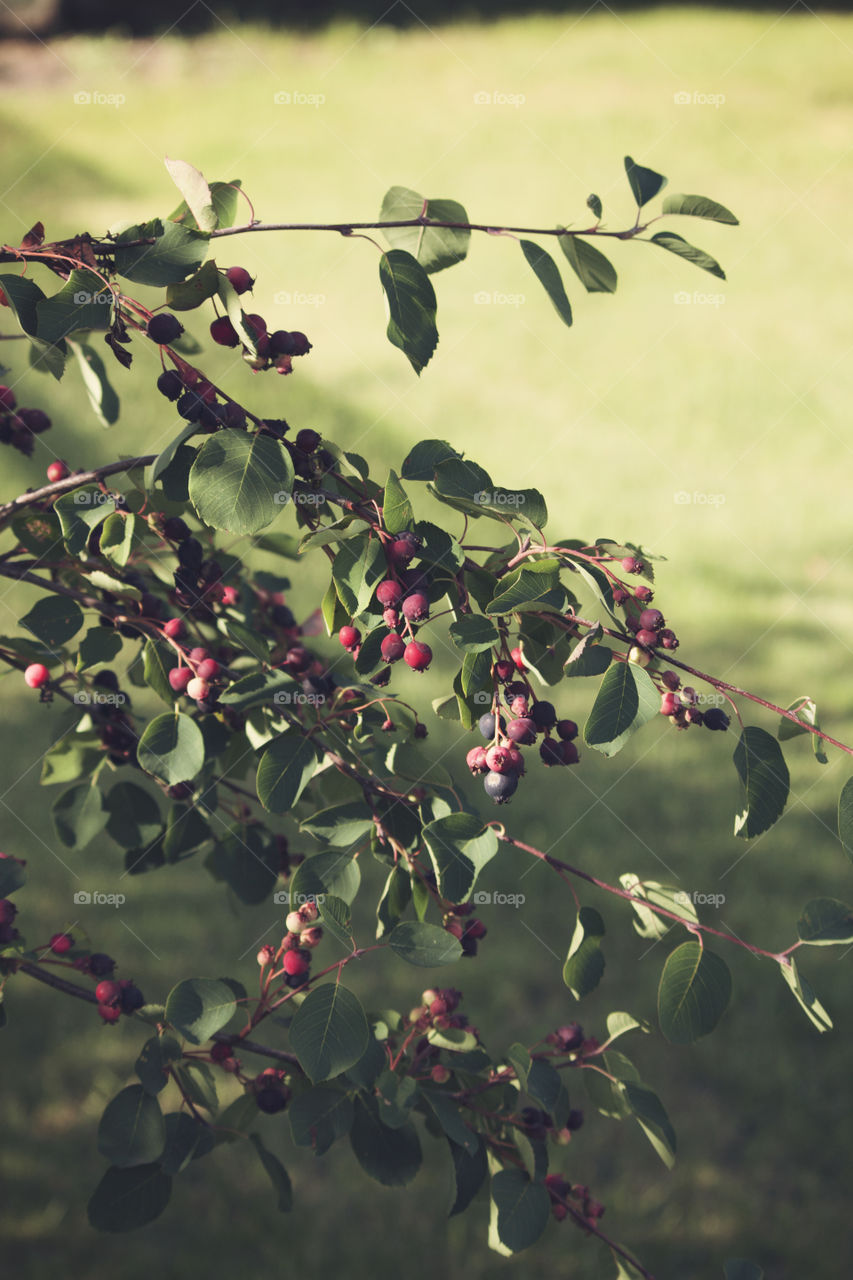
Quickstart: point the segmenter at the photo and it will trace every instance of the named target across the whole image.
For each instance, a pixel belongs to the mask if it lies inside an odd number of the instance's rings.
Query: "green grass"
[[[218,350],[209,364],[236,396],[361,451],[379,471],[425,436],[444,436],[489,468],[498,483],[544,489],[555,535],[630,538],[663,553],[657,600],[680,634],[684,659],[784,704],[806,691],[818,700],[828,732],[849,740],[853,705],[848,674],[853,576],[847,535],[849,362],[851,19],[838,15],[788,17],[668,9],[622,17],[538,18],[403,34],[343,27],[306,39],[246,29],[189,42],[64,41],[30,55],[0,102],[4,183],[1,238],[12,244],[40,217],[50,238],[168,211],[177,203],[161,157],[186,157],[212,178],[241,177],[260,217],[281,221],[370,219],[393,182],[462,201],[475,221],[583,225],[587,193],[599,192],[612,227],[633,219],[621,158],[627,153],[670,176],[670,190],[706,193],[735,210],[743,225],[669,224],[723,261],[725,284],[649,247],[613,245],[621,287],[615,299],[571,292],[577,325],[564,330],[512,242],[479,236],[466,263],[436,278],[441,346],[419,381],[387,341],[374,247],[328,234],[248,237],[223,245],[217,260],[258,272],[257,309],[277,325],[305,329],[316,346],[291,379],[257,378]],[[434,1153],[411,1194],[387,1193],[364,1180],[346,1146],[316,1164],[279,1142],[298,1187],[299,1213],[279,1220],[261,1175],[242,1153],[208,1159],[179,1180],[170,1211],[141,1238],[92,1239],[83,1206],[102,1169],[93,1134],[103,1104],[124,1084],[141,1040],[132,1027],[88,1031],[75,1006],[18,982],[11,988],[3,1065],[4,1260],[25,1280],[67,1273],[138,1280],[154,1265],[165,1278],[244,1268],[246,1258],[317,1274],[495,1277],[506,1273],[597,1278],[599,1255],[567,1227],[553,1228],[535,1254],[509,1264],[485,1250],[483,1207],[444,1228],[445,1171]],[[812,952],[803,964],[838,1028],[818,1039],[770,966],[720,942],[736,980],[733,1006],[713,1038],[672,1051],[655,1035],[625,1047],[666,1103],[679,1135],[680,1161],[668,1175],[638,1131],[591,1114],[564,1161],[608,1205],[604,1225],[662,1279],[720,1277],[722,1258],[737,1253],[760,1260],[769,1279],[834,1280],[851,1244],[845,1195],[852,1131],[842,1105],[853,1060],[845,971],[833,951]],[[527,782],[509,812],[512,828],[611,881],[628,869],[726,896],[718,926],[769,948],[787,945],[803,902],[817,895],[847,897],[848,867],[833,836],[835,798],[848,769],[836,753],[821,771],[804,741],[793,745],[791,802],[779,826],[748,848],[730,834],[738,797],[728,737],[651,726],[612,763],[585,755],[572,776]],[[574,919],[571,897],[518,856],[490,868],[485,887],[528,893],[523,914],[495,909],[482,960],[456,979],[491,1047],[528,1038],[579,1013],[557,978]],[[126,912],[98,920],[99,939],[154,998],[198,964],[251,979],[255,939],[276,923],[272,911],[235,909],[193,863],[132,882]],[[62,864],[44,818],[54,794],[35,787],[39,758],[66,719],[13,691],[7,683],[3,849],[28,858],[33,877],[21,908],[50,932],[68,917],[76,881],[115,892],[118,856],[106,840]],[[6,458],[5,494],[36,483],[52,450],[76,466],[160,447],[176,430],[169,406],[141,389],[156,373],[155,356],[136,345],[134,371],[114,375],[126,412],[109,434],[93,426],[73,370],[60,387],[27,373],[18,388],[22,403],[43,403],[57,422],[31,463]],[[627,911],[583,890],[608,919],[606,982],[578,1011],[591,1032],[615,1006],[650,1018],[664,948],[647,949],[631,932]],[[0,630],[11,633],[33,594],[27,588],[3,593]],[[564,685],[558,705],[580,720],[593,691]],[[280,91],[325,94],[322,107],[274,105]],[[73,104],[78,92],[126,95],[121,108]],[[525,95],[520,107],[477,105],[477,92]],[[679,92],[726,95],[721,107],[675,104]],[[403,1008],[420,987],[408,970],[392,975]],[[365,965],[352,984],[369,1001],[380,971]],[[525,298],[519,306],[474,303],[481,291]],[[673,302],[682,291],[725,295],[719,304]],[[318,305],[276,302],[276,292],[322,295]],[[724,497],[717,504],[674,502],[676,492]],[[315,605],[311,582],[293,592],[303,613]],[[454,733],[436,725],[434,755],[452,746]]]

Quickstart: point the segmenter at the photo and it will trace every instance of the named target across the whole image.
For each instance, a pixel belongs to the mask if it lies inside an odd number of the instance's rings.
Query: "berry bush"
[[[392,187],[375,222],[298,226],[260,222],[238,182],[209,182],[188,163],[166,162],[183,198],[172,214],[51,243],[38,223],[18,246],[0,247],[0,289],[10,332],[29,342],[31,365],[57,379],[76,364],[101,424],[119,419],[119,389],[150,395],[152,411],[174,422],[174,437],[162,452],[83,469],[52,461],[46,483],[0,505],[0,528],[12,535],[0,575],[36,587],[38,599],[0,650],[47,716],[58,701],[74,707],[76,722],[46,753],[41,781],[60,790],[50,809],[56,841],[76,853],[105,831],[134,878],[192,857],[239,905],[280,907],[280,928],[258,948],[254,981],[216,975],[215,945],[189,977],[164,971],[161,989],[144,992],[122,972],[119,935],[90,939],[77,920],[44,920],[25,887],[25,865],[38,872],[35,848],[0,854],[0,1021],[37,981],[80,1003],[80,1016],[138,1031],[132,1082],[107,1104],[96,1138],[108,1166],[88,1205],[92,1228],[115,1233],[142,1227],[167,1210],[175,1180],[192,1162],[241,1140],[253,1147],[284,1212],[295,1195],[285,1166],[264,1141],[268,1117],[284,1112],[293,1143],[321,1157],[346,1140],[366,1175],[388,1188],[410,1185],[429,1141],[445,1150],[453,1214],[482,1209],[490,1246],[505,1256],[532,1247],[553,1219],[610,1254],[613,1276],[650,1278],[583,1177],[583,1125],[635,1120],[664,1164],[673,1164],[677,1138],[663,1103],[622,1050],[621,1037],[656,1033],[662,1045],[684,1046],[716,1030],[731,999],[726,948],[743,947],[783,980],[818,1033],[833,1025],[794,957],[803,947],[853,942],[853,912],[829,895],[804,904],[784,950],[770,951],[702,922],[691,896],[675,886],[624,874],[617,884],[528,843],[513,829],[511,803],[529,773],[582,770],[587,751],[610,757],[660,714],[677,730],[711,731],[707,749],[730,749],[742,793],[733,828],[744,841],[763,835],[784,811],[790,784],[783,751],[795,737],[809,736],[820,766],[828,748],[853,753],[821,729],[810,697],[783,707],[703,671],[679,651],[678,619],[657,595],[656,556],[642,546],[554,530],[541,492],[504,486],[445,439],[422,439],[396,467],[375,475],[366,459],[305,426],[254,414],[244,372],[293,375],[313,345],[302,331],[269,330],[263,316],[245,310],[255,281],[231,260],[234,235],[314,230],[366,241],[377,253],[391,341],[420,375],[438,345],[433,275],[463,260],[478,232],[514,240],[564,325],[574,317],[553,246],[587,292],[614,293],[617,271],[593,240],[648,242],[724,279],[720,265],[673,231],[648,231],[663,216],[737,222],[727,208],[703,196],[671,195],[648,213],[667,180],[628,157],[624,166],[638,209],[633,226],[608,230],[598,196],[589,195],[584,229],[499,227],[471,222],[461,204]],[[573,919],[554,979],[579,1003],[604,980],[606,925],[598,906],[611,899],[612,921],[668,948],[656,992],[657,1024],[615,1008],[601,1025],[543,1027],[534,1043],[485,1043],[464,992],[466,964],[498,944],[476,913],[478,876],[510,846],[548,867]],[[365,1009],[347,981],[359,964],[411,966],[410,1007]],[[0,440],[28,455],[51,421],[0,386]],[[204,349],[181,320],[204,313],[209,342],[234,350],[233,385],[221,388],[203,372]],[[452,724],[458,741],[455,769],[443,771],[427,743],[437,717]],[[161,370],[153,387],[134,386],[133,349],[155,343]],[[287,601],[293,576],[317,585],[314,610],[299,619]],[[853,852],[853,781],[839,799],[839,840]],[[375,900],[375,928],[365,937],[351,914],[357,894]],[[758,1280],[762,1269],[746,1259],[720,1260],[728,1280]],[[577,680],[598,685],[584,725],[574,721]],[[447,510],[441,525],[418,515],[424,490]],[[440,674],[445,692],[424,700],[422,673]],[[255,549],[277,557],[281,573],[253,569]],[[422,985],[446,967],[456,985]]]

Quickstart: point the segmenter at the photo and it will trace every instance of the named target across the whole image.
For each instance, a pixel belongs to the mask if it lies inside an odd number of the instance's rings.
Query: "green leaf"
[[[497,1234],[502,1244],[512,1253],[520,1252],[535,1243],[542,1234],[548,1222],[550,1214],[550,1199],[546,1188],[540,1183],[532,1182],[526,1173],[518,1169],[505,1169],[495,1174],[491,1181],[491,1199],[497,1210]]]
[[[404,352],[418,376],[430,359],[438,343],[438,332],[436,326],[436,297],[426,271],[411,254],[403,250],[392,249],[380,258],[380,281],[387,298],[389,314],[387,336],[390,342]]]
[[[358,862],[352,854],[331,851],[313,855],[298,866],[290,882],[291,902],[299,902],[307,898],[319,899],[323,895],[332,894],[350,906],[359,890],[361,878]]]
[[[355,995],[339,983],[326,983],[311,991],[297,1010],[290,1028],[291,1046],[308,1077],[314,1083],[336,1077],[359,1061],[368,1046],[369,1030],[364,1010]]]
[[[703,196],[680,194],[671,194],[663,200],[662,210],[663,215],[683,215],[703,218],[730,225],[738,225],[738,219],[726,208],[718,203]]]
[[[317,1156],[323,1155],[337,1139],[346,1136],[352,1127],[354,1112],[353,1102],[349,1095],[339,1090],[325,1086],[317,1086],[295,1096],[289,1105],[288,1112],[294,1143],[299,1146],[310,1147]]]
[[[44,596],[20,621],[21,625],[51,649],[60,647],[80,630],[84,622],[84,615],[74,600],[58,595]]]
[[[614,1011],[607,1015],[606,1023],[607,1027],[608,1039],[611,1042],[622,1035],[634,1029],[639,1029],[645,1033],[651,1032],[651,1025],[647,1022],[638,1020],[628,1013],[621,1011]]]
[[[273,739],[262,755],[257,771],[256,786],[258,796],[265,809],[276,814],[284,814],[292,809],[315,772],[318,760],[312,742],[294,729]]]
[[[383,499],[383,519],[385,527],[390,533],[398,533],[409,528],[413,522],[414,516],[411,503],[406,494],[395,471],[391,470],[385,487]]]
[[[621,1081],[619,1088],[632,1114],[637,1120],[655,1150],[667,1167],[673,1168],[677,1144],[676,1135],[666,1112],[657,1095],[643,1085],[629,1081]]]
[[[200,519],[210,527],[236,534],[252,534],[269,525],[288,500],[293,486],[294,472],[289,456],[278,441],[266,434],[223,429],[210,436],[201,447],[190,471],[189,490],[190,499]]]
[[[98,1129],[98,1151],[116,1167],[130,1168],[155,1162],[161,1156],[165,1143],[165,1125],[158,1101],[140,1084],[126,1087],[108,1104],[101,1118]]]
[[[674,913],[687,922],[693,924],[698,923],[698,917],[690,895],[676,886],[662,885],[655,881],[642,881],[630,872],[619,876],[621,885],[635,898],[640,898]],[[638,918],[634,923],[634,928],[640,937],[652,940],[663,938],[673,926],[673,921],[645,907],[634,900],[631,904]]]
[[[745,726],[733,755],[734,763],[746,793],[746,809],[735,818],[734,834],[750,840],[768,829],[780,816],[785,806],[789,791],[789,773],[782,752],[775,739],[763,729],[753,726]]]
[[[268,900],[275,886],[280,866],[280,856],[273,841],[258,827],[234,826],[215,846],[205,861],[205,866],[216,879],[225,881],[238,898],[247,905],[258,905]]]
[[[537,571],[532,564],[513,571],[499,582],[497,593],[484,609],[487,614],[495,616],[531,609],[539,610],[550,608],[560,613],[566,596],[559,584],[558,570]]]
[[[725,1011],[731,997],[731,976],[725,961],[695,941],[687,941],[671,952],[664,966],[658,992],[658,1013],[662,1033],[673,1044],[687,1044],[713,1031]]]
[[[159,1094],[169,1081],[168,1068],[171,1062],[180,1060],[182,1056],[181,1045],[175,1037],[167,1033],[152,1036],[143,1046],[135,1063],[135,1069],[144,1090],[151,1095]]]
[[[415,1177],[422,1163],[422,1154],[417,1132],[410,1121],[397,1128],[390,1128],[381,1122],[378,1112],[378,1104],[375,1098],[358,1096],[355,1101],[355,1111],[350,1137],[351,1147],[360,1165],[369,1176],[385,1186],[405,1186]]]
[[[833,1028],[832,1019],[817,998],[809,983],[800,976],[793,957],[788,957],[787,962],[780,962],[780,969],[783,978],[809,1019],[819,1032],[823,1033]]]
[[[437,468],[443,463],[452,460],[459,460],[462,456],[445,441],[429,439],[417,442],[404,461],[401,471],[402,478],[412,480],[429,482],[434,479]]]
[[[0,288],[5,296],[10,308],[24,332],[32,338],[36,336],[38,328],[37,305],[47,297],[40,287],[27,277],[15,274],[1,273],[0,278]]]
[[[239,192],[242,184],[238,178],[230,182],[214,181],[209,184],[210,199],[217,219],[216,226],[218,230],[234,226],[239,200]],[[169,216],[169,222],[179,223],[194,230],[199,230],[197,222],[184,199]]]
[[[587,645],[588,635],[575,645],[564,665],[564,673],[566,677],[583,677],[603,674],[609,667],[612,661],[613,652],[609,647],[598,643]]]
[[[54,502],[53,509],[60,521],[64,541],[70,554],[80,557],[85,555],[87,542],[93,528],[102,522],[114,509],[114,505],[95,485],[87,485],[64,494]]]
[[[144,522],[133,514],[126,516],[115,511],[105,519],[100,535],[99,546],[100,553],[121,569],[125,567],[134,548],[134,543],[140,540],[145,528]]]
[[[137,745],[137,761],[143,770],[169,785],[194,779],[201,770],[204,760],[204,740],[198,725],[187,715],[167,712],[158,716],[147,725]]]
[[[108,378],[105,365],[99,353],[85,342],[69,342],[69,347],[77,360],[91,407],[99,421],[105,426],[113,425],[118,419],[120,407],[119,399]]]
[[[301,822],[300,827],[319,839],[335,847],[347,848],[362,838],[372,830],[374,825],[373,815],[363,800],[357,800],[331,806],[312,815]]]
[[[364,611],[370,603],[377,585],[385,578],[387,571],[385,556],[378,539],[362,535],[340,544],[332,568],[333,579],[340,599],[350,618],[355,617]]]
[[[640,208],[655,196],[667,184],[667,179],[655,171],[636,164],[630,156],[626,156],[624,162],[629,184],[637,204]]]
[[[164,162],[171,177],[181,194],[199,230],[209,232],[217,228],[218,220],[212,201],[211,191],[201,172],[185,161],[175,160],[165,157]]]
[[[103,795],[97,786],[88,781],[64,791],[53,804],[52,812],[55,829],[62,844],[69,849],[80,850],[90,843],[105,828],[109,816],[103,804]]]
[[[183,280],[197,269],[206,258],[209,248],[209,235],[167,220],[154,219],[148,222],[127,228],[116,237],[114,265],[119,275],[136,283],[161,287]],[[130,244],[137,241],[148,241],[138,245]]]
[[[481,1138],[475,1135],[477,1143],[475,1152],[471,1155],[462,1147],[449,1139],[449,1146],[453,1171],[452,1199],[448,1215],[452,1217],[464,1211],[469,1205],[485,1181],[488,1169],[485,1147]]]
[[[844,851],[851,860],[853,860],[853,776],[844,785],[840,794],[838,812],[838,825],[839,835]]]
[[[600,220],[602,216],[603,208],[601,200],[599,196],[593,193],[588,196],[586,202],[587,207],[591,210],[596,219]]]
[[[423,1088],[421,1094],[434,1114],[446,1136],[470,1156],[475,1156],[480,1146],[480,1136],[469,1128],[465,1121],[458,1105],[447,1094],[437,1090]]]
[[[260,1137],[254,1133],[249,1133],[249,1139],[257,1153],[261,1163],[268,1176],[277,1195],[277,1207],[280,1212],[289,1212],[293,1203],[292,1185],[288,1174],[280,1160],[265,1147]]]
[[[797,923],[797,936],[803,943],[820,946],[853,943],[853,913],[846,904],[831,898],[820,898],[809,901]]]
[[[477,815],[465,813],[453,813],[437,819],[423,828],[423,834],[437,878],[439,891],[446,900],[459,903],[467,900],[482,869],[497,854],[498,840],[493,830],[485,825]]]
[[[170,991],[165,1007],[165,1018],[181,1035],[195,1045],[203,1044],[230,1021],[237,1009],[233,989],[222,980],[203,978],[194,978],[181,981]]]
[[[617,274],[609,259],[590,243],[579,236],[567,234],[560,237],[559,244],[571,267],[589,293],[598,292],[615,293],[617,286]]]
[[[652,680],[644,670],[632,663],[622,662],[608,667],[583,730],[584,739],[587,744],[609,758],[622,749],[632,734],[659,713],[660,697]]]
[[[718,278],[725,280],[726,276],[724,271],[717,261],[704,251],[690,244],[681,237],[672,232],[659,232],[651,237],[650,242],[694,264]]]
[[[163,853],[167,862],[174,863],[188,856],[211,838],[211,830],[197,808],[175,803],[169,811],[167,817],[166,829],[163,839]]]
[[[411,921],[398,924],[391,932],[387,942],[395,954],[410,964],[421,967],[436,967],[454,963],[462,957],[461,943],[451,934],[436,925]]]
[[[157,1218],[167,1206],[171,1195],[172,1178],[162,1172],[159,1164],[149,1164],[131,1168],[108,1168],[88,1203],[88,1221],[95,1230],[111,1233],[119,1233],[136,1229],[145,1225]]]
[[[152,488],[155,483],[170,467],[182,445],[195,434],[199,432],[200,428],[198,423],[187,423],[176,436],[157,457],[152,465],[150,475],[149,484]],[[190,450],[190,456],[195,456]]]
[[[105,284],[102,278],[88,269],[74,269],[62,289],[54,295],[41,300],[36,304],[37,322],[37,337],[48,344],[55,346],[74,333],[80,330],[94,330],[105,331],[110,327],[114,301],[113,293]]]
[[[790,703],[786,710],[795,714],[799,723],[786,717],[781,717],[777,733],[778,741],[785,741],[804,734],[809,734],[815,757],[820,764],[828,763],[822,740],[815,734],[809,733],[808,726],[820,729],[815,700],[807,696],[803,696]]]
[[[457,228],[401,227],[383,229],[387,240],[396,248],[407,251],[414,256],[425,270],[430,273],[445,269],[464,259],[467,255],[471,233],[466,226]],[[469,220],[463,205],[449,199],[427,200],[416,192],[401,186],[392,186],[385,195],[380,214],[380,221],[400,221],[423,217],[437,221],[466,224]]]
[[[84,736],[71,731],[56,742],[44,755],[40,781],[41,785],[54,785],[71,781],[91,775],[102,758],[99,741],[93,734]],[[8,864],[4,861],[0,861],[0,869]]]
[[[136,849],[148,844],[160,834],[163,824],[158,803],[154,797],[132,782],[122,781],[115,785],[108,794],[105,802],[109,817],[107,832],[123,848]]]
[[[571,306],[565,291],[557,265],[549,253],[536,243],[522,238],[520,243],[525,259],[531,267],[548,295],[557,313],[567,326],[571,326],[572,322]]]
[[[186,280],[169,285],[166,292],[166,305],[173,311],[188,311],[196,308],[208,299],[217,295],[221,276],[214,260],[207,260],[197,272]]]
[[[177,666],[177,660],[173,649],[152,639],[148,639],[143,650],[143,667],[144,681],[166,704],[173,705],[177,696],[169,684],[168,672]]]
[[[724,1280],[763,1280],[764,1273],[761,1267],[751,1261],[740,1258],[730,1258],[724,1264]]]
[[[63,555],[61,525],[53,511],[22,514],[11,521],[12,531],[25,548],[39,558],[51,559]]]
[[[479,614],[463,614],[449,626],[449,634],[455,645],[463,652],[479,652],[488,650],[498,643],[500,638],[496,625],[489,619]]]
[[[201,1143],[214,1143],[211,1131],[204,1125],[185,1112],[176,1112],[165,1115],[166,1140],[164,1151],[159,1163],[164,1174],[175,1175],[183,1171],[195,1156]]]
[[[563,981],[578,1001],[595,989],[603,976],[605,962],[601,947],[601,939],[605,934],[605,926],[601,915],[593,908],[583,907],[579,910],[575,929],[563,969]]]

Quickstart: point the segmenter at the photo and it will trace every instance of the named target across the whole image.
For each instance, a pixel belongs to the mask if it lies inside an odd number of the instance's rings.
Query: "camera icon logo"
[[[273,901],[275,905],[290,905],[290,895],[288,891],[276,891],[273,896]]]
[[[472,895],[471,901],[475,906],[490,905],[492,896],[489,891],[475,891]]]
[[[76,891],[73,896],[73,903],[76,905],[89,905],[92,901],[92,896],[91,892],[85,891]]]
[[[90,92],[84,91],[80,91],[74,94],[74,103],[77,105],[90,105],[92,101],[92,96]]]
[[[472,701],[478,705],[491,705],[492,699],[492,694],[485,691],[478,691],[473,694]]]

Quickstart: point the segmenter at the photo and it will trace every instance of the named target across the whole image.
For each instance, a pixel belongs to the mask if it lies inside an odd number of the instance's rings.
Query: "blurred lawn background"
[[[205,365],[236,398],[362,452],[379,473],[424,436],[446,437],[508,486],[538,486],[547,494],[553,535],[627,538],[666,555],[655,598],[682,640],[679,657],[783,704],[806,692],[817,699],[830,734],[853,738],[849,502],[852,18],[838,14],[766,15],[669,8],[643,12],[537,17],[400,32],[341,24],[307,37],[236,27],[192,40],[80,38],[1,46],[2,240],[13,244],[39,218],[51,239],[169,212],[178,201],[162,163],[165,154],[194,162],[211,179],[241,178],[260,218],[293,222],[373,218],[392,183],[463,201],[474,222],[587,225],[586,194],[599,192],[609,227],[627,227],[635,215],[621,160],[625,154],[670,176],[670,190],[704,193],[735,210],[738,229],[681,218],[664,223],[721,259],[725,284],[654,248],[611,244],[621,283],[616,297],[587,296],[567,278],[577,324],[564,330],[512,242],[477,235],[466,263],[436,277],[441,345],[420,380],[388,344],[374,248],[330,234],[252,235],[222,243],[216,260],[258,273],[254,307],[275,327],[304,329],[315,347],[290,378],[258,378],[219,348]],[[288,1145],[286,1119],[265,1126],[297,1183],[297,1212],[281,1219],[251,1154],[229,1148],[179,1178],[169,1211],[140,1237],[95,1237],[85,1222],[85,1201],[103,1171],[94,1132],[103,1104],[126,1082],[143,1038],[130,1024],[106,1031],[66,1000],[12,983],[2,1059],[3,1258],[20,1280],[56,1275],[135,1280],[283,1265],[303,1275],[496,1277],[511,1273],[592,1280],[613,1274],[608,1258],[567,1226],[551,1227],[536,1252],[508,1262],[485,1249],[486,1204],[445,1226],[446,1167],[428,1146],[424,1172],[407,1195],[368,1182],[344,1143],[319,1163]],[[734,1003],[714,1037],[674,1050],[652,1035],[624,1045],[663,1100],[679,1134],[680,1160],[668,1174],[637,1129],[593,1114],[558,1163],[608,1205],[604,1229],[633,1248],[660,1280],[719,1276],[726,1255],[752,1256],[772,1279],[836,1280],[851,1243],[847,1198],[853,1125],[845,1102],[853,1060],[848,980],[834,950],[813,950],[801,964],[837,1022],[832,1035],[817,1036],[770,965],[719,944],[735,975]],[[836,752],[821,769],[804,739],[792,744],[792,794],[784,820],[750,847],[731,835],[738,794],[729,737],[653,724],[611,763],[586,750],[578,771],[527,779],[506,817],[511,829],[613,882],[625,870],[727,898],[722,908],[700,908],[703,920],[766,947],[785,947],[808,897],[850,897],[850,869],[834,836],[836,796],[850,768]],[[277,911],[235,907],[195,861],[120,885],[121,856],[106,838],[73,859],[57,850],[44,812],[57,793],[37,788],[41,754],[69,721],[60,707],[40,707],[14,677],[4,685],[4,850],[29,859],[32,884],[17,897],[31,943],[71,918],[76,887],[129,893],[121,913],[89,908],[85,927],[154,1000],[189,971],[227,972],[253,983],[255,943],[275,936]],[[570,896],[519,857],[491,864],[482,886],[528,896],[523,911],[486,907],[482,962],[450,974],[491,1048],[528,1040],[577,1015],[597,1035],[614,1007],[653,1019],[656,979],[671,941],[650,950],[631,930],[628,910],[583,890],[608,920],[606,980],[579,1010],[558,979],[574,918]],[[108,432],[95,425],[73,368],[60,386],[24,369],[16,343],[3,345],[20,403],[44,405],[56,422],[31,461],[4,456],[4,495],[38,483],[54,454],[79,467],[162,447],[178,430],[171,408],[153,391],[157,352],[136,341],[133,371],[110,373],[123,400],[122,421]],[[431,750],[461,776],[468,743],[431,717]],[[33,593],[5,591],[0,630],[11,635]],[[563,685],[558,709],[581,720],[594,691]],[[401,1009],[418,997],[422,978],[403,966],[392,974]],[[381,971],[366,962],[351,984],[369,1004]],[[316,579],[293,589],[299,617],[316,604]],[[124,96],[120,106],[75,103],[78,94]],[[197,312],[187,322],[203,342],[209,317]],[[441,688],[432,674],[417,686],[425,701]],[[746,721],[776,729],[758,709]]]

